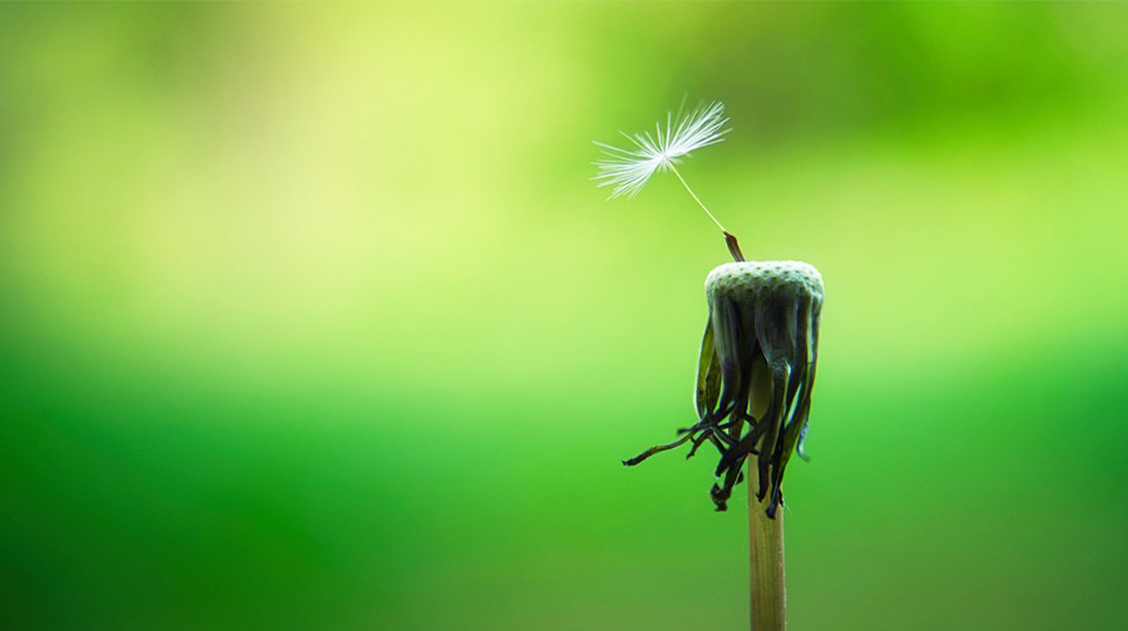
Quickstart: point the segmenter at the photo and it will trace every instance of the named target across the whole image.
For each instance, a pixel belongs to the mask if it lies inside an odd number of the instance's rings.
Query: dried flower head
[[[693,441],[688,458],[707,440],[722,454],[715,472],[719,479],[710,492],[718,510],[724,510],[734,485],[743,480],[742,468],[747,458],[755,455],[759,482],[758,499],[767,501],[766,515],[773,517],[783,500],[781,487],[784,471],[793,450],[806,459],[801,445],[806,434],[817,358],[818,332],[824,288],[819,272],[808,263],[790,262],[733,262],[716,267],[705,280],[710,314],[703,338],[697,380],[696,401],[699,423],[681,431],[682,437],[671,444],[654,447],[624,463],[631,467],[654,454]]]

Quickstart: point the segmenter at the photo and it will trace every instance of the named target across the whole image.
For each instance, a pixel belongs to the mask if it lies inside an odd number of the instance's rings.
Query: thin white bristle
[[[715,102],[706,107],[699,107],[688,115],[674,120],[672,113],[668,113],[665,131],[657,122],[654,137],[648,132],[632,135],[621,132],[636,148],[621,148],[597,142],[608,158],[595,162],[600,172],[592,179],[598,181],[598,186],[614,186],[610,198],[622,196],[635,197],[655,171],[672,168],[678,159],[697,149],[720,142],[729,130],[723,128],[729,119],[724,116],[724,103]]]

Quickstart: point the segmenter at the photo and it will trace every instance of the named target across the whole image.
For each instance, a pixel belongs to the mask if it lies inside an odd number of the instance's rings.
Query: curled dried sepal
[[[743,464],[754,455],[759,479],[758,498],[767,502],[766,514],[773,518],[782,500],[782,477],[793,450],[803,457],[802,442],[806,434],[817,359],[818,332],[823,296],[822,278],[814,267],[802,262],[739,262],[722,265],[710,273],[705,284],[710,313],[702,343],[697,379],[696,400],[699,423],[682,431],[683,436],[673,443],[656,447],[625,463],[633,465],[658,452],[673,448],[692,440],[691,456],[705,440],[715,445],[721,456],[716,472],[718,480],[710,492],[718,510],[725,510],[733,487],[741,481]]]

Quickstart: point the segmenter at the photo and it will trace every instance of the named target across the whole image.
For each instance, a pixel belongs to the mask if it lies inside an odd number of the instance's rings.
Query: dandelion
[[[625,150],[601,143],[607,158],[597,162],[599,186],[614,186],[611,197],[634,197],[656,171],[671,170],[723,234],[734,261],[711,270],[705,285],[709,314],[701,346],[695,397],[698,423],[677,433],[681,436],[673,442],[653,447],[623,463],[633,467],[655,454],[690,443],[688,459],[706,442],[718,450],[720,457],[710,495],[717,511],[725,511],[734,486],[744,480],[744,465],[748,462],[751,577],[751,619],[753,631],[782,631],[785,627],[785,595],[782,515],[777,511],[783,503],[782,484],[785,470],[793,452],[806,459],[802,445],[807,432],[816,367],[820,322],[824,291],[821,275],[812,265],[795,261],[745,262],[737,241],[705,206],[676,169],[679,159],[702,147],[721,142],[726,131],[723,103],[715,102],[676,120],[668,114],[665,129],[656,124],[655,134],[624,134],[635,146]]]

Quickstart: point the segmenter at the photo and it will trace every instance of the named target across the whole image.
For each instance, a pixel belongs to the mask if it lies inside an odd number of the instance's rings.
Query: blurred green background
[[[728,256],[714,228],[672,178],[657,176],[635,201],[612,200],[590,182],[595,141],[646,128],[682,100],[724,100],[734,129],[726,142],[699,152],[681,171],[755,259],[803,259],[820,267],[827,284],[820,371],[808,446],[814,461],[789,468],[786,521],[791,629],[1128,629],[1128,290],[1128,4],[586,4],[21,4],[0,6],[0,621],[2,629],[491,629],[743,629],[748,623],[745,501],[724,515],[710,511],[711,459],[668,455],[627,471],[618,462],[693,422],[691,390],[704,314],[703,276]]]

